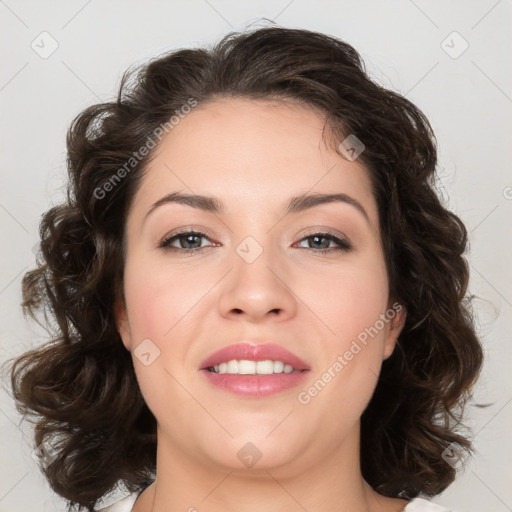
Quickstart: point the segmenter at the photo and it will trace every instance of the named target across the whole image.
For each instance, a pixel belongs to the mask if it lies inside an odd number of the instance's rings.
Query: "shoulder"
[[[420,498],[415,498],[408,503],[403,512],[456,512],[455,510],[446,508],[440,505],[435,504],[427,500]]]
[[[133,506],[137,498],[139,493],[133,492],[122,499],[106,507],[98,509],[94,512],[131,512]]]

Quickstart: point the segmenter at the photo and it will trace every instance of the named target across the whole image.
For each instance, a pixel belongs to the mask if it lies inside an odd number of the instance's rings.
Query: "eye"
[[[198,231],[190,230],[185,230],[164,238],[159,244],[157,248],[185,253],[198,253],[214,245],[202,245],[201,239],[209,239],[206,234]],[[301,241],[309,241],[308,247],[302,247],[317,253],[325,253],[335,251],[348,251],[353,248],[349,241],[345,238],[341,238],[329,232],[313,233],[301,239]],[[335,243],[336,247],[329,247],[331,243]]]
[[[191,230],[186,230],[165,238],[159,243],[158,247],[168,250],[190,253],[195,252],[199,252],[211,246],[201,246],[201,238],[208,238],[205,233]],[[172,245],[177,242],[179,246]]]
[[[346,238],[341,238],[331,233],[325,232],[321,232],[317,233],[313,233],[303,238],[301,242],[306,240],[311,242],[305,248],[318,253],[324,253],[334,251],[348,251],[353,247]],[[338,246],[336,247],[329,247],[332,241]]]

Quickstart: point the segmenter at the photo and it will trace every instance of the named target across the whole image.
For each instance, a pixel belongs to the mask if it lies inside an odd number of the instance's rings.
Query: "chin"
[[[252,436],[250,432],[245,432],[243,436],[236,437],[216,446],[216,450],[209,455],[216,463],[232,470],[270,470],[285,466],[296,460],[299,455],[304,452],[304,446],[291,437],[289,431],[281,435],[276,432],[270,433],[279,423],[274,423],[274,425],[264,433],[257,431]]]

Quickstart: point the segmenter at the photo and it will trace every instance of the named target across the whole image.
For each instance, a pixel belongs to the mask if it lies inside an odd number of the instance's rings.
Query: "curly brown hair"
[[[471,453],[470,436],[461,432],[464,411],[482,366],[483,352],[474,327],[470,299],[466,297],[469,274],[466,260],[467,232],[461,220],[441,203],[436,190],[437,143],[428,119],[418,108],[403,96],[379,85],[369,77],[358,52],[346,42],[318,32],[272,26],[245,32],[232,32],[211,48],[182,49],[169,52],[123,75],[116,101],[89,106],[74,119],[67,135],[69,181],[66,200],[43,214],[40,226],[41,245],[36,268],[23,275],[23,312],[37,320],[36,313],[44,311],[44,323],[53,338],[47,343],[16,358],[10,373],[13,394],[21,414],[35,418],[35,446],[52,439],[55,459],[42,467],[51,488],[74,507],[90,509],[121,481],[130,492],[143,489],[156,468],[156,421],[141,395],[130,354],[124,347],[116,326],[113,304],[122,296],[126,214],[154,149],[126,171],[126,162],[192,97],[200,104],[222,97],[258,99],[280,98],[319,108],[326,116],[326,124],[338,142],[351,133],[366,145],[359,159],[368,167],[377,204],[391,295],[407,308],[406,322],[393,354],[384,361],[376,390],[361,419],[361,466],[364,479],[379,493],[391,497],[433,496],[444,490],[455,478],[456,470],[443,460],[442,453],[452,442]],[[125,165],[123,176],[112,186],[112,179]]]

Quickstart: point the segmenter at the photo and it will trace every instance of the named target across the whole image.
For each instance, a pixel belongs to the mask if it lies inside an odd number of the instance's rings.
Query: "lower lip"
[[[241,375],[224,373],[220,374],[204,369],[200,371],[204,374],[211,384],[223,390],[234,394],[240,396],[255,398],[261,398],[270,396],[287,390],[297,386],[305,380],[309,371],[307,370],[295,373],[285,374],[286,373],[265,375]]]

